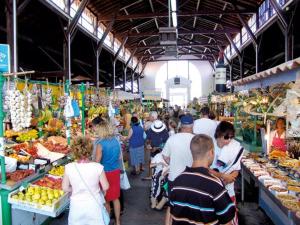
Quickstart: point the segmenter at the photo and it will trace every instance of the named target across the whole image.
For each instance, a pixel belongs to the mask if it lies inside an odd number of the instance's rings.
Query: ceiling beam
[[[179,53],[176,55],[180,56],[187,55],[196,56],[198,55],[203,56],[201,55],[210,56],[214,55],[211,53],[202,53],[198,52],[200,53]],[[150,56],[150,57],[152,56],[156,57],[157,56],[166,56],[163,54],[149,54],[145,55],[141,54],[139,55],[135,55],[139,57],[144,56]]]
[[[178,12],[176,16],[181,17],[200,16],[217,15],[222,14],[226,15],[239,14],[252,14],[256,13],[256,11],[250,10],[229,10],[225,11],[219,10],[198,10],[200,11],[196,11]],[[125,20],[129,20],[131,19],[133,20],[138,19],[157,18],[165,18],[169,16],[167,11],[163,13],[142,13],[138,14],[120,15],[119,14],[116,18],[117,21]],[[106,21],[110,21],[115,17],[111,16],[105,16],[100,18],[99,19],[100,22]]]
[[[209,43],[204,43],[202,44],[177,44],[177,47],[195,47],[210,46],[216,46],[216,47],[220,45],[213,43],[207,44]],[[144,46],[138,46],[138,49],[157,49],[169,46],[170,45],[148,45]]]
[[[210,34],[222,34],[229,33],[234,34],[239,32],[239,30],[235,29],[225,29],[221,30],[205,29],[197,29],[199,30],[194,30],[186,31],[180,30],[178,31],[178,35],[189,35],[194,34],[192,35]],[[135,37],[133,38],[142,37],[159,36],[159,32],[152,32],[134,33],[130,32],[128,35],[129,39],[130,38]],[[125,34],[126,35],[127,37],[127,34]]]

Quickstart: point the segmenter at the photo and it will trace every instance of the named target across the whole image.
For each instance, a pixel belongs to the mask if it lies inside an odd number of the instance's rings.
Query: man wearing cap
[[[170,137],[166,143],[162,153],[165,160],[169,165],[168,188],[169,194],[172,187],[172,183],[176,178],[178,176],[184,171],[186,167],[192,167],[193,160],[190,148],[190,144],[193,137],[194,137],[193,132],[193,119],[191,115],[183,115],[180,120],[181,125],[180,126],[180,132]],[[170,208],[168,208],[166,218],[165,224],[169,224],[170,212]]]

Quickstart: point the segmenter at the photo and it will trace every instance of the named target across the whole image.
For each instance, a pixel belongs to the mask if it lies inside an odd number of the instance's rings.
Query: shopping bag
[[[80,110],[77,102],[74,98],[72,101],[72,106],[74,114],[74,117],[79,117],[80,115]]]
[[[120,176],[120,187],[122,190],[126,190],[130,189],[131,186],[130,185],[127,175],[125,169],[124,171]]]
[[[110,216],[105,206],[103,205],[101,209],[102,215],[103,220],[105,225],[109,225],[110,221]]]

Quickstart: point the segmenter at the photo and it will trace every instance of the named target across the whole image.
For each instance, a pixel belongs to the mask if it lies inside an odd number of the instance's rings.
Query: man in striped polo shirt
[[[209,173],[209,169],[214,159],[214,145],[212,140],[209,136],[200,134],[193,137],[190,145],[193,158],[193,162],[192,167],[186,167],[185,171],[174,180],[170,195],[171,215],[172,225],[193,225],[208,224],[212,225],[217,224],[230,224],[235,215],[235,205],[231,200],[221,180],[215,176]]]

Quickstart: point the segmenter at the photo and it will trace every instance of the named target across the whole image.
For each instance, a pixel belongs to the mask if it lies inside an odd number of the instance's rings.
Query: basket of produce
[[[26,211],[30,211],[37,210],[42,214],[49,215],[51,216],[58,208],[68,203],[69,199],[68,194],[61,190],[57,189],[53,189],[45,187],[41,187],[36,185],[29,185],[26,189],[22,190],[16,190],[10,193],[8,198],[8,202],[13,205],[17,206],[17,208],[21,208]]]

